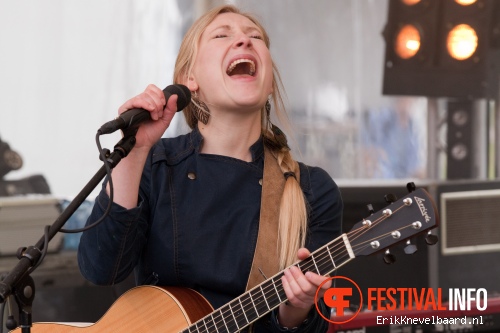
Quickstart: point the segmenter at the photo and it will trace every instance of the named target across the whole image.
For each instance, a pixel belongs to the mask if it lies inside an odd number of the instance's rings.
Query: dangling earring
[[[271,104],[269,100],[267,100],[265,105],[266,117],[266,126],[267,128],[271,128],[271,120],[270,116],[271,108]]]
[[[210,115],[210,111],[205,103],[198,99],[197,91],[195,91],[193,96],[191,97],[191,101],[193,105],[194,117],[199,121],[206,125],[208,123]]]

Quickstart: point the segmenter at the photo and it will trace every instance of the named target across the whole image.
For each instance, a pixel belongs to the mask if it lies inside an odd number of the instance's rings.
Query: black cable
[[[114,189],[111,172],[111,167],[104,150],[102,149],[99,138],[100,134],[98,132],[96,135],[96,144],[98,148],[100,155],[101,159],[103,162],[106,169],[106,173],[108,178],[109,184],[110,189],[109,200],[108,204],[104,213],[97,221],[92,224],[82,228],[76,229],[61,229],[58,231],[65,233],[79,233],[91,229],[95,227],[99,224],[108,216],[111,209],[112,204],[114,195]]]
[[[83,228],[70,230],[66,229],[60,229],[60,232],[69,233],[77,233],[85,231],[90,229],[100,224],[109,213],[111,209],[111,205],[113,201],[113,194],[114,192],[111,174],[111,168],[108,160],[104,151],[101,146],[99,139],[99,134],[96,134],[96,141],[97,145],[101,158],[104,163],[109,181],[110,189],[110,199],[108,203],[107,207],[102,217],[92,224]],[[51,226],[47,225],[44,229],[44,239],[43,248],[39,259],[27,272],[28,275],[32,273],[43,261],[48,251],[48,247],[50,234],[50,230]],[[4,310],[2,308],[2,313]]]

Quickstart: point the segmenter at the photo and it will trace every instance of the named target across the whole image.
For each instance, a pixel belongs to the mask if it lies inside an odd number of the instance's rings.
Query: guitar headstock
[[[423,189],[417,189],[404,197],[390,204],[383,209],[370,215],[370,216],[355,224],[351,230],[347,235],[355,255],[369,255],[378,252],[430,230],[438,226],[439,218],[435,203],[428,193]],[[437,236],[431,236],[432,241],[438,241],[433,237]]]

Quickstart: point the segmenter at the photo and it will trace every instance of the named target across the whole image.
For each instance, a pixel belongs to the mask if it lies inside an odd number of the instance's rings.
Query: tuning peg
[[[397,197],[393,194],[388,194],[384,196],[385,201],[388,203],[392,203],[396,201],[397,201]]]
[[[407,254],[414,254],[417,250],[417,246],[411,243],[411,240],[407,240],[406,245],[404,249],[404,252]]]
[[[431,231],[428,231],[427,236],[426,234],[425,240],[426,244],[431,245],[433,245],[437,243],[439,239],[437,235],[433,235]]]
[[[409,193],[414,192],[416,189],[416,185],[412,182],[408,182],[406,186]]]
[[[374,214],[374,212],[375,212],[372,204],[368,204],[367,206],[368,212],[369,210],[370,215]]]
[[[396,257],[391,253],[389,249],[387,249],[384,254],[383,259],[386,264],[391,264],[395,262],[396,261]]]

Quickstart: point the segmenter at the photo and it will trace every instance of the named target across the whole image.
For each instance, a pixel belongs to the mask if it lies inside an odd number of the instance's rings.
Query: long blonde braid
[[[281,270],[297,261],[297,252],[299,248],[304,247],[307,234],[308,214],[307,204],[300,183],[300,172],[299,165],[292,156],[285,134],[276,126],[270,123],[263,132],[265,146],[272,151],[285,178],[285,185],[280,204],[278,235],[278,241],[279,265]]]

